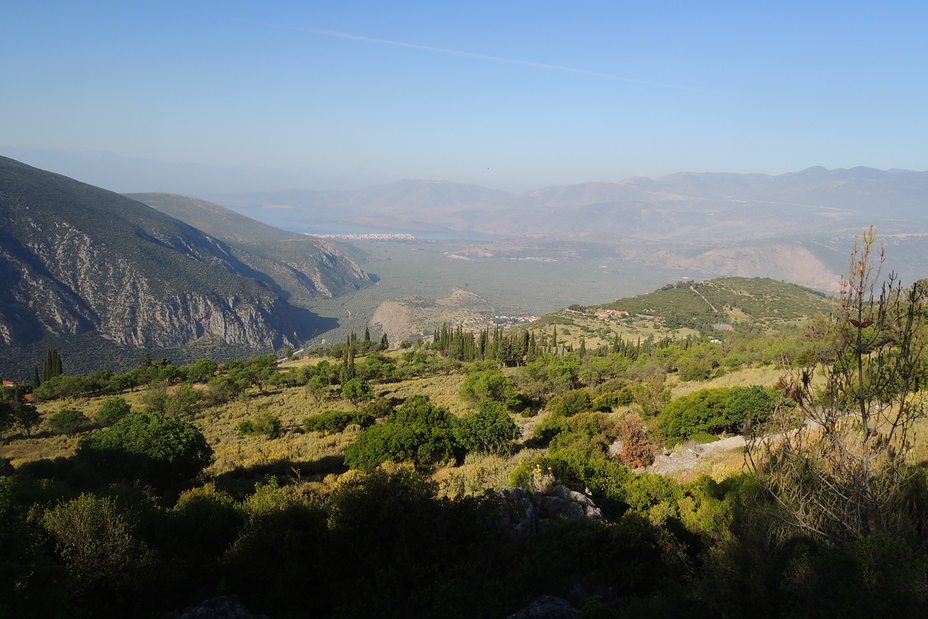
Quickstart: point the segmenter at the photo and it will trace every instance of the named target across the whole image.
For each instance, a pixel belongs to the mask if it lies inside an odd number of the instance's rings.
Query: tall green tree
[[[47,381],[52,378],[63,374],[63,365],[60,353],[55,349],[47,349],[45,361],[43,367],[43,373],[42,380]]]

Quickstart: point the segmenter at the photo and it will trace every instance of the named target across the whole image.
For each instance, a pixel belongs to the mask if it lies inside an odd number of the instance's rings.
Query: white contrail
[[[461,51],[383,39],[379,39],[361,36],[330,30],[295,27],[284,27],[294,30],[364,42],[379,45],[398,47],[456,56],[531,67],[567,72],[644,85],[690,91],[705,92],[703,90],[663,83],[627,78],[599,72],[556,65],[491,56]]]

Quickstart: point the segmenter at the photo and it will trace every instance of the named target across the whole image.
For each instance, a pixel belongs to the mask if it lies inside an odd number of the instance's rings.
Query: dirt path
[[[646,472],[672,476],[691,471],[701,464],[713,459],[718,456],[725,455],[741,447],[745,447],[746,442],[743,436],[737,435],[706,444],[688,443],[678,452],[665,450],[657,455],[653,464],[642,470]]]
[[[718,313],[718,309],[701,294],[695,287],[691,285],[689,289],[699,296],[705,302],[712,308],[713,312]]]

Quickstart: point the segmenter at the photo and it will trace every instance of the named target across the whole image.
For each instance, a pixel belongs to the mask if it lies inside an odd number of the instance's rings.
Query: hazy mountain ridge
[[[845,266],[842,248],[871,224],[876,226],[882,239],[896,245],[889,257],[897,262],[891,266],[908,278],[919,277],[913,267],[928,254],[928,172],[857,168],[829,170],[815,166],[799,172],[778,175],[707,173],[680,173],[655,178],[635,177],[619,182],[591,182],[568,186],[553,186],[516,194],[446,181],[410,180],[356,191],[296,192],[217,196],[215,200],[253,216],[293,230],[313,230],[327,225],[472,238],[531,238],[555,242],[580,241],[611,245],[617,257],[657,267],[691,269],[705,274],[771,277],[832,290]]]
[[[355,224],[409,230],[474,233],[496,236],[540,235],[556,240],[603,237],[689,242],[694,232],[715,225],[714,236],[730,241],[748,238],[770,238],[801,233],[833,234],[837,226],[857,230],[862,224],[910,220],[928,228],[928,172],[860,168],[832,170],[811,168],[802,172],[780,175],[698,174],[682,173],[656,178],[634,178],[618,183],[601,182],[539,189],[519,195],[445,181],[408,181],[356,191],[330,192],[293,192],[219,196],[215,198],[235,209],[258,212],[263,219],[275,219],[294,230],[310,221]],[[621,217],[624,227],[616,230],[615,216]]]

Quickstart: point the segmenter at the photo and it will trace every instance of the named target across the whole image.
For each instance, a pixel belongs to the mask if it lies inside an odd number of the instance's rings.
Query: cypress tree
[[[32,383],[33,389],[37,389],[41,385],[41,381],[38,368],[37,366],[33,366],[33,376]]]
[[[53,349],[47,349],[46,354],[46,358],[43,367],[43,374],[42,379],[46,381],[56,376],[63,374],[63,369],[61,357],[57,350]]]

